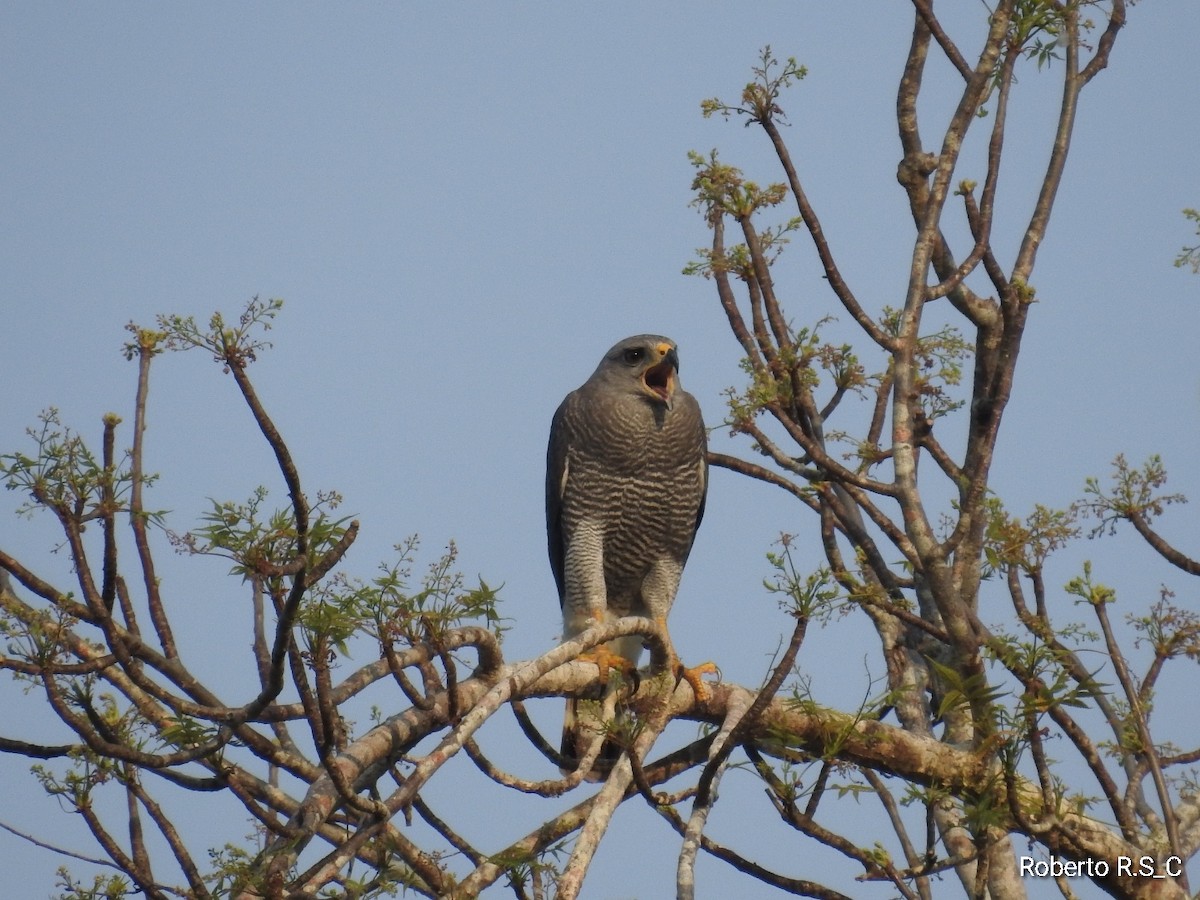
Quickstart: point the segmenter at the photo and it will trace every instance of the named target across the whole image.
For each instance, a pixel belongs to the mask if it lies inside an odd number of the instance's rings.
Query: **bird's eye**
[[[641,348],[628,348],[623,353],[623,360],[628,364],[633,365],[642,361],[645,355],[645,351]]]

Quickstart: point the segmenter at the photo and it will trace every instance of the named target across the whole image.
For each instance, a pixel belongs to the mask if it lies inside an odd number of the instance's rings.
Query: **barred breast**
[[[562,529],[567,548],[566,583],[568,597],[586,591],[587,555],[598,551],[602,554],[605,591],[610,615],[648,614],[641,603],[641,584],[654,564],[673,563],[674,575],[667,604],[672,599],[693,541],[704,492],[704,432],[698,406],[691,396],[681,391],[671,408],[654,407],[636,397],[591,397],[581,390],[567,399],[562,424],[569,438],[567,461],[569,474],[562,501]],[[577,539],[592,546],[571,546]]]

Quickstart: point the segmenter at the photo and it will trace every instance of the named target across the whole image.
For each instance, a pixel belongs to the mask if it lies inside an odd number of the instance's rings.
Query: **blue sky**
[[[663,332],[679,342],[683,382],[699,399],[711,426],[722,420],[721,390],[739,382],[738,353],[709,283],[679,274],[707,233],[689,202],[687,151],[715,147],[761,181],[779,180],[761,134],[699,115],[704,97],[735,99],[764,43],[807,64],[811,75],[786,97],[791,147],[846,275],[870,310],[902,302],[911,230],[895,171],[894,90],[911,26],[905,3],[758,3],[750,13],[725,4],[403,4],[9,5],[0,11],[0,299],[4,315],[0,452],[27,448],[22,430],[50,405],[74,428],[98,438],[102,412],[130,413],[135,369],[120,356],[126,321],[150,324],[155,313],[235,314],[251,295],[285,298],[272,349],[251,369],[263,398],[295,452],[308,490],[336,488],[364,528],[346,566],[366,577],[404,536],[420,531],[429,560],[452,538],[465,571],[502,585],[509,659],[527,658],[553,645],[560,623],[544,545],[542,474],[548,421],[561,396],[585,379],[607,346],[630,333]],[[1195,455],[1200,384],[1194,363],[1199,279],[1170,265],[1191,232],[1179,209],[1200,204],[1194,56],[1200,6],[1162,1],[1135,6],[1108,69],[1086,91],[1072,157],[1034,282],[1038,292],[995,474],[995,487],[1013,510],[1067,503],[1122,450],[1134,460],[1162,452],[1177,490],[1200,494]],[[716,659],[729,679],[757,684],[789,623],[762,589],[766,552],[781,531],[813,535],[805,512],[783,495],[718,470],[671,629],[684,660]],[[151,497],[184,530],[213,498],[242,499],[263,482],[283,497],[269,454],[220,368],[196,354],[160,358],[153,378],[148,453],[162,479]],[[216,677],[232,701],[248,637],[224,627],[245,611],[246,596],[216,565],[177,560],[163,547],[164,578],[200,673]],[[1027,70],[1017,85],[999,225],[1002,251],[1014,247],[1046,154],[1056,99],[1053,74]],[[870,633],[846,619],[813,636],[801,657],[819,700],[853,705],[882,673]],[[624,810],[616,823],[625,829],[597,859],[594,897],[663,896],[671,882],[673,849],[632,880],[620,854],[651,841],[674,848],[674,837],[645,811]],[[1085,556],[1136,605],[1174,578],[1130,539],[1076,549],[1055,575],[1065,583]],[[12,518],[20,497],[0,496],[0,541],[5,550],[65,583],[49,520]],[[778,278],[797,324],[834,311],[808,248],[798,241]],[[81,850],[91,849],[74,822],[25,784],[0,819]],[[0,859],[22,858],[19,896],[47,895],[57,861],[0,832]],[[930,69],[925,134],[932,141],[957,77],[944,64]],[[950,22],[968,52],[976,46],[982,5],[964,3]],[[1175,509],[1162,530],[1186,543],[1190,511]],[[748,447],[717,430],[712,447],[748,456]],[[27,769],[21,760],[0,759],[6,786]],[[802,551],[815,563],[815,538]]]

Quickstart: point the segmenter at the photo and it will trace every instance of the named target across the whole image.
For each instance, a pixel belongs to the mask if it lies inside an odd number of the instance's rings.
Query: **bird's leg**
[[[656,617],[655,621],[668,636],[669,659],[668,664],[676,677],[676,687],[680,681],[686,680],[691,687],[697,699],[702,701],[708,699],[711,693],[709,686],[702,681],[702,675],[715,675],[720,677],[720,671],[714,662],[708,661],[692,668],[686,667],[679,659],[670,640],[666,625],[665,617]]]
[[[697,699],[701,701],[707,700],[711,694],[709,687],[701,680],[701,676],[706,674],[715,675],[720,681],[720,670],[714,662],[707,661],[692,668],[687,668],[676,658],[676,684],[680,680],[686,680],[692,688]]]
[[[607,644],[602,644],[579,655],[578,660],[593,663],[599,668],[601,685],[607,685],[609,669],[616,669],[625,677],[631,677],[636,675],[636,666],[628,659],[611,651]]]
[[[626,657],[612,651],[609,644],[600,644],[594,648],[579,655],[578,660],[594,663],[599,669],[601,686],[606,686],[610,669],[616,669],[626,678],[636,677],[636,665]],[[592,616],[598,625],[604,621],[603,614],[594,612]]]

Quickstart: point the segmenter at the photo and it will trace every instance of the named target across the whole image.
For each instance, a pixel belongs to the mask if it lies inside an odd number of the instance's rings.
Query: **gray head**
[[[676,394],[680,389],[678,374],[679,361],[675,342],[665,336],[645,334],[627,338],[614,345],[605,355],[589,381],[602,383],[606,387],[641,396],[670,408]]]

